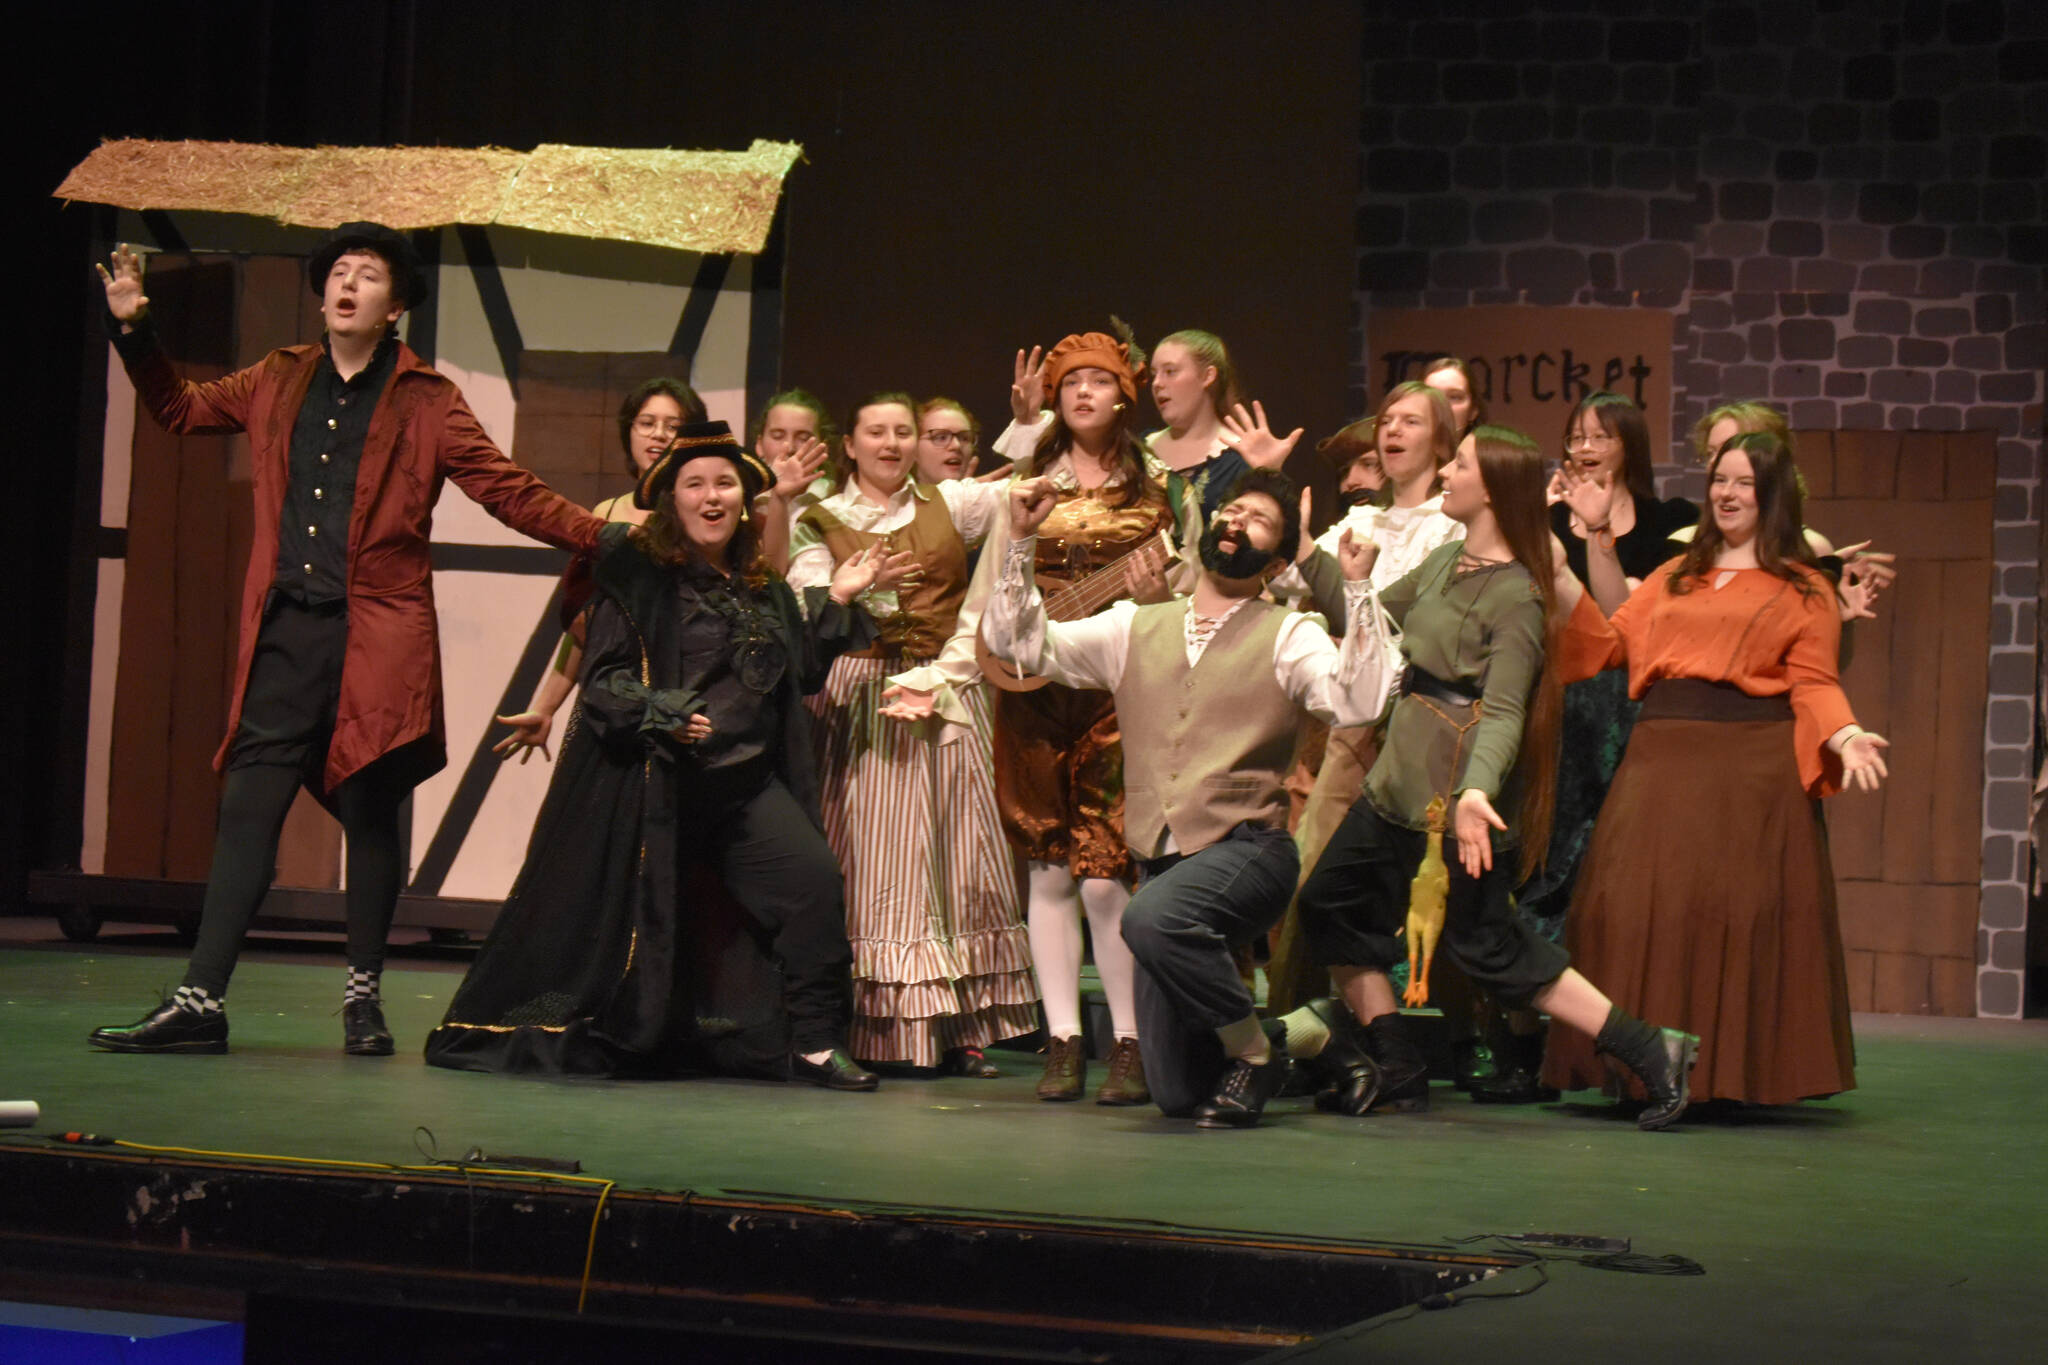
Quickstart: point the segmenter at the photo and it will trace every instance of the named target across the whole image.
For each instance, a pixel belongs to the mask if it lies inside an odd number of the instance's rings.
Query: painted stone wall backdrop
[[[1675,3],[1480,5],[1450,1],[1423,18],[1379,19],[1364,29],[1363,189],[1357,219],[1361,343],[1373,307],[1454,308],[1484,303],[1560,303],[1669,309],[1674,315],[1674,411],[1651,419],[1670,441],[1659,476],[1669,491],[1700,491],[1689,450],[1691,425],[1715,402],[1762,396],[1785,407],[1797,429],[1992,431],[1997,447],[1976,1012],[2014,1018],[2023,1003],[2041,507],[2043,369],[2048,362],[2048,6],[2028,0],[1787,0],[1768,6]],[[1364,410],[1376,380],[1361,367],[1352,404]]]

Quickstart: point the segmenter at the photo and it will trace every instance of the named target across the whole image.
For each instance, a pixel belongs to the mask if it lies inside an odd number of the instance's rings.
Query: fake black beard
[[[1240,580],[1256,577],[1273,559],[1272,554],[1242,542],[1237,549],[1227,554],[1219,547],[1225,527],[1219,522],[1205,530],[1198,544],[1200,562],[1204,568],[1222,578]]]
[[[1340,490],[1338,494],[1340,505],[1345,511],[1368,504],[1376,495],[1377,490],[1366,487],[1359,487],[1348,490]]]

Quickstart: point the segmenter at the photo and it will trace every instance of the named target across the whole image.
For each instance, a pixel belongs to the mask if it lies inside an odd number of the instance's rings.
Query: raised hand
[[[1012,539],[1023,539],[1034,534],[1052,512],[1058,501],[1057,491],[1048,478],[1036,477],[1015,481],[1008,490]]]
[[[1586,473],[1568,459],[1561,466],[1552,484],[1559,489],[1560,496],[1590,535],[1608,529],[1611,523],[1617,487],[1611,475],[1606,473]]]
[[[1337,557],[1344,577],[1352,581],[1363,581],[1369,578],[1379,552],[1378,544],[1369,538],[1357,536],[1351,527],[1346,527],[1339,537]]]
[[[1890,744],[1884,737],[1873,732],[1861,731],[1844,743],[1840,752],[1843,769],[1843,786],[1868,791],[1876,791],[1889,772],[1882,753]]]
[[[551,717],[540,712],[527,711],[517,714],[494,716],[495,722],[513,727],[511,733],[492,746],[492,751],[503,760],[518,752],[520,764],[524,764],[536,748],[542,752],[544,760],[551,761],[552,756],[547,746],[552,724]]]
[[[785,503],[793,500],[804,492],[818,476],[827,458],[827,446],[815,437],[806,437],[769,464],[776,481],[770,491],[774,498]]]
[[[1295,560],[1296,565],[1303,563],[1315,552],[1316,546],[1310,531],[1313,502],[1312,488],[1305,484],[1301,490],[1299,509],[1299,542]]]
[[[1010,393],[1011,412],[1015,421],[1021,425],[1034,424],[1045,405],[1045,367],[1042,347],[1033,346],[1028,353],[1020,348],[1015,356],[1013,384]]]
[[[909,688],[898,684],[887,687],[881,695],[880,714],[885,717],[906,722],[920,721],[930,717],[934,712],[935,692]]]
[[[1255,400],[1249,413],[1241,402],[1222,420],[1223,444],[1237,450],[1250,468],[1281,468],[1303,434],[1303,428],[1297,428],[1284,438],[1274,436],[1261,403]]]
[[[142,257],[123,243],[118,245],[111,256],[112,272],[104,265],[95,265],[104,287],[108,309],[117,320],[125,324],[139,320],[147,312],[149,300],[143,291],[144,269]]]

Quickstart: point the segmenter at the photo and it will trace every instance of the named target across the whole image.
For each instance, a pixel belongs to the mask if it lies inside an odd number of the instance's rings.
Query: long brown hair
[[[1121,404],[1114,413],[1110,433],[1111,446],[1122,478],[1114,502],[1105,497],[1110,506],[1130,508],[1143,499],[1146,491],[1146,449],[1135,430],[1135,404]],[[1028,468],[1028,476],[1039,477],[1059,456],[1075,449],[1075,436],[1065,422],[1055,395],[1052,419],[1045,433],[1040,437]]]
[[[1759,519],[1755,542],[1758,567],[1795,585],[1804,597],[1816,593],[1813,575],[1819,571],[1803,530],[1803,501],[1797,472],[1789,448],[1773,432],[1757,431],[1735,436],[1713,455],[1708,466],[1709,484],[1722,461],[1731,453],[1742,452],[1751,464]],[[1668,575],[1667,586],[1671,595],[1685,595],[1712,572],[1718,554],[1727,543],[1713,513],[1711,495],[1703,505],[1700,522],[1681,559]]]
[[[1551,548],[1552,534],[1545,494],[1547,479],[1541,447],[1534,439],[1516,429],[1483,424],[1472,431],[1476,459],[1493,517],[1513,556],[1528,573],[1542,600],[1546,625],[1546,661],[1529,704],[1516,763],[1523,780],[1520,878],[1525,881],[1542,863],[1547,852],[1555,807],[1557,753],[1562,720],[1562,689],[1550,661],[1561,625],[1555,595]]]

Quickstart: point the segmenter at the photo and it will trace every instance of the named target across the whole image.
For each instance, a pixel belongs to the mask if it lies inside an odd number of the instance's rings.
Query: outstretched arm
[[[542,480],[507,457],[486,433],[458,391],[448,396],[439,431],[438,468],[496,519],[516,531],[561,549],[580,551],[593,549],[606,522],[552,490]]]
[[[515,751],[523,765],[537,748],[546,761],[552,758],[548,745],[553,719],[573,688],[581,670],[583,652],[573,636],[565,633],[561,639],[553,662],[544,677],[529,709],[519,713],[495,716],[495,723],[510,726],[511,732],[493,745],[492,751],[502,759],[509,759]]]

